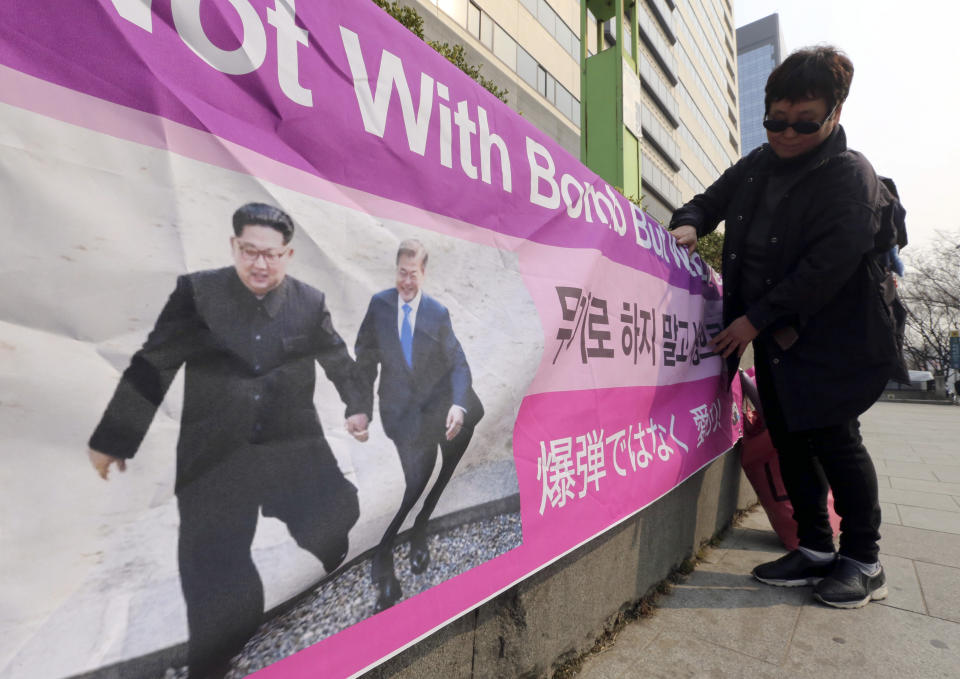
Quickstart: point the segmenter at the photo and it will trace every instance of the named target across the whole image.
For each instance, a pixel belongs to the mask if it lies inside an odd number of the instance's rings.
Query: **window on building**
[[[481,13],[480,22],[480,40],[488,49],[493,50],[493,28],[494,24],[491,18],[485,13]]]
[[[538,75],[541,70],[536,60],[524,49],[518,45],[517,50],[517,73],[525,82],[533,88],[539,91],[538,82]]]
[[[493,35],[493,50],[495,55],[500,59],[512,70],[516,71],[517,67],[517,45],[513,38],[508,34],[498,25],[494,24]]]
[[[437,0],[438,6],[453,17],[462,16],[461,24],[502,62],[519,76],[525,82],[558,109],[561,114],[579,127],[580,123],[580,102],[545,69],[475,2],[466,0]],[[546,0],[521,0],[522,4],[547,28],[560,45],[575,59],[579,59],[580,40],[558,16]]]
[[[468,0],[438,0],[437,6],[457,22],[460,26],[465,26],[467,21],[467,11],[469,3]]]
[[[481,12],[477,5],[470,3],[467,9],[467,31],[475,38],[480,39]]]
[[[537,17],[539,21],[551,35],[555,35],[556,29],[556,22],[557,18],[555,12],[545,0],[539,0],[538,2]]]
[[[573,34],[562,21],[558,21],[556,29],[555,38],[563,49],[567,52],[573,55],[574,53],[571,43],[573,38]]]
[[[556,84],[556,106],[565,117],[572,119],[573,104],[574,98],[562,85]]]

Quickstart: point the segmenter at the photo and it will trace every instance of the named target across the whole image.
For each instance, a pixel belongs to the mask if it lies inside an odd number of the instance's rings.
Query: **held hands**
[[[697,233],[695,227],[688,225],[681,225],[668,232],[676,239],[678,245],[685,248],[689,254],[693,254],[697,247]]]
[[[449,441],[456,437],[462,428],[464,421],[464,411],[460,406],[452,405],[448,412],[446,420],[446,439]]]
[[[117,468],[120,472],[124,472],[126,468],[125,459],[114,457],[90,448],[88,450],[88,456],[92,465],[102,479],[108,480],[109,471],[112,464],[116,463]]]
[[[728,327],[724,329],[711,339],[710,343],[716,351],[726,358],[736,351],[738,357],[742,356],[748,344],[757,336],[759,331],[754,327],[747,317],[743,315],[734,320]]]
[[[365,413],[357,413],[347,418],[345,422],[346,429],[357,441],[364,442],[368,440],[369,436],[368,427],[369,423],[369,419]]]
[[[365,413],[357,413],[346,419],[345,426],[347,430],[357,441],[364,442],[368,440],[369,436],[368,426],[369,424],[369,419]],[[451,406],[446,419],[446,436],[447,440],[452,440],[459,432],[462,428],[464,420],[464,413],[463,409],[457,406]]]

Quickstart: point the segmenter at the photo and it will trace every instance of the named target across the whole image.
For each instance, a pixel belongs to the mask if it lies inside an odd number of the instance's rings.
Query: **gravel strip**
[[[227,679],[239,679],[312,645],[372,615],[378,592],[370,580],[370,558],[349,567],[323,582],[291,609],[264,623],[238,656],[234,657]],[[520,545],[522,540],[520,513],[509,513],[465,524],[429,537],[431,560],[426,572],[418,575],[411,572],[408,559],[409,543],[405,541],[394,547],[396,574],[401,583],[405,599],[426,590]],[[163,679],[187,679],[186,667],[167,669]]]

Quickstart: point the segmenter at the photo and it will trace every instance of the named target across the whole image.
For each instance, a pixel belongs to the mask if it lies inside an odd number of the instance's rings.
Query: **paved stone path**
[[[960,677],[960,407],[880,402],[861,418],[863,434],[878,471],[883,515],[881,560],[886,570],[890,593],[888,599],[857,610],[836,610],[813,601],[809,587],[790,589],[765,586],[748,575],[754,566],[784,553],[762,510],[755,510],[668,596],[661,598],[653,615],[628,625],[609,648],[585,661],[579,679],[715,677],[773,678],[828,677],[915,679]]]

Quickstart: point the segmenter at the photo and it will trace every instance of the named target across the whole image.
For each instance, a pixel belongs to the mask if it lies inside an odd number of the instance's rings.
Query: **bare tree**
[[[901,297],[909,308],[904,351],[908,364],[911,368],[928,370],[942,374],[949,374],[949,331],[960,329],[960,230],[954,233],[937,232],[937,245],[924,247],[916,251],[903,253],[908,272],[899,285]]]

